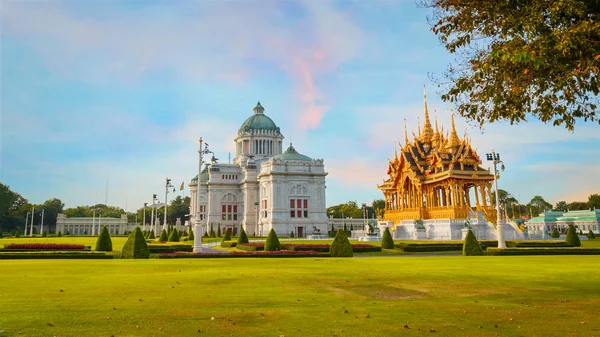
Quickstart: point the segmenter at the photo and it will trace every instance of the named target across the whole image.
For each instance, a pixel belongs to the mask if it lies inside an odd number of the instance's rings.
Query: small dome
[[[208,166],[205,166],[201,173],[201,178],[202,182],[207,182],[209,179]],[[193,184],[197,184],[198,180],[198,175],[195,176],[195,177],[191,179],[191,183]]]
[[[296,151],[294,147],[293,147],[291,143],[290,145],[284,153],[277,155],[273,157],[274,159],[285,160],[293,160],[305,161],[309,161],[313,160],[309,157],[301,154]]]
[[[254,109],[254,115],[245,120],[238,131],[238,135],[253,130],[270,130],[275,131],[279,134],[280,130],[273,121],[273,120],[264,114],[264,109],[259,101]]]

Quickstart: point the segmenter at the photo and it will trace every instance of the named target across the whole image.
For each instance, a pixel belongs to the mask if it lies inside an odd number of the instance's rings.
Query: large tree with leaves
[[[455,64],[451,65],[445,75],[449,81],[444,81],[442,99],[457,102],[459,112],[465,117],[481,124],[502,120],[507,120],[514,124],[526,120],[529,113],[542,121],[564,126],[570,130],[574,129],[576,118],[581,118],[585,121],[600,121],[598,114],[600,87],[600,0],[501,0],[491,1],[469,0],[421,0],[422,5],[433,9],[433,15],[430,19],[432,29],[449,52],[458,55]]]

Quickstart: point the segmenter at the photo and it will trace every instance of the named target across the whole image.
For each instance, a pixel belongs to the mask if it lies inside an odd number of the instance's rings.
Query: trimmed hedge
[[[551,237],[553,238],[560,238],[560,234],[556,228],[552,230]]]
[[[280,250],[281,245],[279,240],[273,228],[269,231],[264,247],[264,251],[275,251]]]
[[[71,244],[49,243],[27,243],[21,244],[11,243],[13,244],[4,245],[4,251],[62,251],[74,251],[81,251],[86,250],[86,246],[79,244]],[[90,249],[88,245],[87,250]]]
[[[170,236],[169,234],[168,242],[178,242],[180,241],[180,237],[178,231],[178,230],[174,229],[176,230],[172,230]]]
[[[247,243],[243,244],[238,243],[236,246],[236,248],[241,250],[254,252],[257,251],[264,251],[264,244],[251,244]]]
[[[221,247],[229,248],[233,248],[237,246],[237,242],[231,241],[225,241],[221,242]]]
[[[566,242],[568,243],[575,247],[579,247],[581,246],[581,242],[580,241],[579,236],[576,231],[574,227],[575,226],[569,226],[568,231],[567,229]]]
[[[112,251],[113,249],[112,242],[107,226],[103,226],[103,227],[100,233],[96,242],[95,250],[98,251]]]
[[[353,257],[353,250],[351,245],[345,232],[341,229],[339,229],[333,242],[330,249],[330,257]]]
[[[498,256],[515,255],[600,255],[600,248],[578,248],[572,247],[574,248],[508,248],[504,249],[492,248],[489,249],[483,254],[488,255]]]
[[[113,259],[114,257],[112,254],[92,252],[80,252],[75,251],[71,252],[5,252],[0,252],[0,260],[15,259]]]
[[[483,255],[483,250],[481,246],[477,240],[471,229],[469,229],[465,238],[462,251],[462,255],[465,256],[478,256]]]
[[[590,229],[587,235],[588,238],[590,239],[594,239],[596,238],[596,234]]]
[[[301,252],[297,253],[288,251],[277,251],[275,252],[234,252],[230,254],[214,254],[192,253],[188,253],[160,254],[159,258],[163,259],[176,258],[287,258],[310,257],[329,257],[329,254],[324,253],[312,252]]]
[[[433,246],[429,245],[425,246],[406,246],[400,249],[403,251],[406,252],[429,252],[448,251],[452,251],[461,252],[463,247],[462,243],[461,245],[437,245]]]
[[[228,230],[225,230],[224,233],[223,237],[223,241],[231,241],[231,236]]]
[[[149,244],[151,245],[147,245],[149,253],[153,254],[160,253],[164,253],[185,252],[191,252],[193,251],[193,247],[189,245],[155,245]]]
[[[249,243],[248,238],[243,227],[239,226],[241,227],[240,232],[240,236],[239,234],[237,241],[239,247],[240,244]]]
[[[325,252],[329,252],[330,246],[331,245],[325,244],[285,244],[285,243],[281,245],[281,250],[300,251],[308,251]]]
[[[520,242],[514,242],[509,246],[507,243],[507,247],[523,248],[532,247],[530,248],[541,247],[572,247],[574,246],[564,241],[522,241]]]
[[[121,254],[121,259],[145,259],[149,258],[149,250],[147,244],[138,225],[130,235],[123,247]],[[166,234],[164,230],[162,231]]]
[[[386,249],[394,249],[394,242],[390,232],[389,227],[386,227],[385,231],[384,231],[381,243],[381,248]]]
[[[164,228],[161,232],[159,239],[159,241],[163,242],[167,242],[168,240],[168,235],[165,229]]]

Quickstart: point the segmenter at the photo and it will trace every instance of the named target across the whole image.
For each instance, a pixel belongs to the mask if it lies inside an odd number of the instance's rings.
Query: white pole
[[[144,203],[143,218],[143,229],[145,232],[146,228],[145,216],[146,210],[146,205],[148,204]]]
[[[44,235],[43,234],[43,229],[44,217],[44,213],[45,209],[43,209],[42,212],[41,225],[40,234]]]
[[[196,210],[194,218],[194,246],[193,251],[196,253],[202,252],[202,236],[203,234],[200,219],[200,199],[201,179],[202,157],[202,150],[203,140],[200,136],[199,143],[199,161],[197,181],[196,198]],[[208,198],[208,192],[207,195]]]
[[[93,213],[92,229],[92,235],[95,235],[95,211],[96,211],[94,208]]]
[[[33,236],[33,231],[34,217],[35,213],[34,212],[34,208],[32,205],[32,214],[31,219],[30,232],[30,236]]]
[[[492,154],[494,173],[495,192],[496,200],[497,220],[498,242],[498,248],[506,248],[506,243],[504,237],[504,229],[502,217],[500,208],[499,197],[497,177],[497,171],[496,167],[497,161],[495,152],[492,149]]]
[[[153,201],[153,205],[151,215],[151,230],[155,232],[155,236],[157,234],[155,229],[154,226],[154,210],[155,212],[154,199]]]
[[[164,218],[163,229],[167,230],[167,199],[169,184],[169,180],[167,176],[166,180],[165,193],[165,209]]]
[[[101,209],[99,212],[98,228],[98,233],[99,235],[99,231],[101,230]]]
[[[29,210],[26,215],[25,227],[24,232],[24,236],[28,235],[27,234],[27,232],[29,217],[29,212],[30,214]]]

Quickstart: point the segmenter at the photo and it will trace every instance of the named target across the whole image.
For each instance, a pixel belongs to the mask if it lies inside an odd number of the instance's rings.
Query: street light
[[[41,218],[41,222],[40,235],[43,235],[43,231],[44,217],[44,213],[45,209],[42,209]]]
[[[497,176],[498,176],[497,171],[497,164],[502,163],[501,168],[503,172],[505,168],[504,163],[500,159],[500,155],[493,150],[492,149],[492,153],[486,153],[487,160],[493,162],[494,176],[495,189],[496,203],[497,219],[498,243],[498,248],[506,248],[506,243],[504,237],[504,232],[502,216],[500,208],[498,187]]]
[[[367,226],[366,225],[366,209],[367,205],[366,203],[362,203],[363,213],[364,222],[363,225],[363,229],[364,231]]]
[[[255,202],[254,202],[256,213],[256,221],[257,219],[256,227],[254,228],[258,229],[259,217],[259,202],[257,201]],[[261,225],[259,235],[259,236],[263,236],[262,229],[262,223]]]
[[[164,218],[163,229],[167,230],[167,196],[169,192],[168,189],[174,186],[170,183],[171,181],[172,180],[167,177],[166,179],[165,192],[165,209]]]
[[[153,230],[156,236],[160,235],[160,233],[158,233],[156,226],[156,219],[155,221],[156,215],[156,202],[158,201],[157,194],[153,194],[152,209],[151,228],[152,232]]]
[[[203,140],[200,136],[199,143],[199,160],[197,181],[196,198],[196,210],[194,218],[194,246],[193,251],[197,253],[202,252],[202,237],[203,233],[201,225],[202,227],[200,216],[200,203],[201,181],[201,175],[203,160],[203,155],[211,153],[212,155],[212,163],[217,162],[213,152],[209,150],[209,144],[204,142],[204,149],[203,146]],[[207,214],[209,211],[209,196],[207,190]]]
[[[145,226],[146,226],[145,218],[146,220],[145,215],[146,211],[147,203],[144,203],[143,216],[143,226],[142,226],[144,231],[146,230]]]

